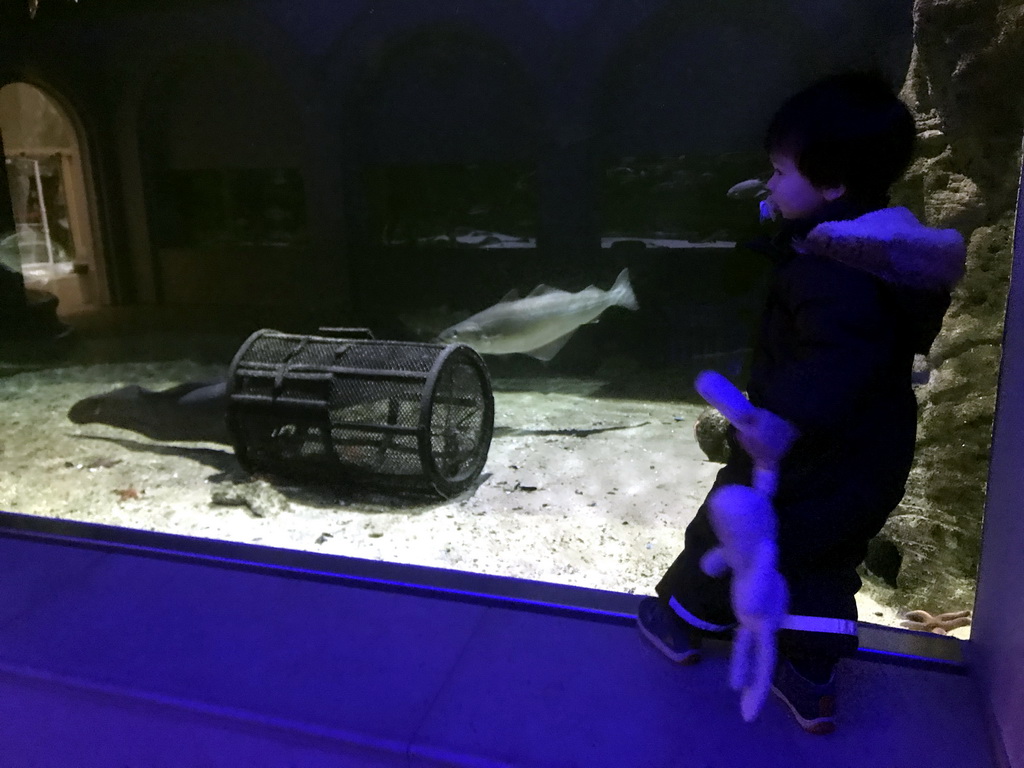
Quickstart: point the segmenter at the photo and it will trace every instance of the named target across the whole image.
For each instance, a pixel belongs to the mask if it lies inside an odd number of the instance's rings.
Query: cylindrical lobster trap
[[[238,458],[246,469],[332,484],[358,484],[417,493],[457,494],[471,485],[484,467],[493,431],[493,394],[485,365],[479,355],[467,346],[287,334],[265,328],[251,335],[238,350],[229,370],[227,420]]]

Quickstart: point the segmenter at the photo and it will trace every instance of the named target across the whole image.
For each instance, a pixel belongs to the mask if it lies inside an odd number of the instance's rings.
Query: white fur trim
[[[963,275],[966,253],[963,237],[955,229],[934,229],[921,224],[909,209],[902,207],[879,209],[851,220],[825,222],[817,226],[800,242],[793,245],[801,252],[824,256],[868,272],[892,283],[916,288],[949,290]]]

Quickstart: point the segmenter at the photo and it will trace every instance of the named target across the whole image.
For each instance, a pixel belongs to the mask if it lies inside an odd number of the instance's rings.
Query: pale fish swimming
[[[616,305],[637,311],[638,304],[630,282],[627,269],[623,269],[610,289],[604,291],[592,285],[575,293],[540,285],[524,298],[517,298],[514,289],[498,303],[444,330],[438,337],[443,343],[463,343],[482,353],[496,355],[522,353],[543,360],[550,360],[564,345],[580,325],[593,322],[609,307]]]

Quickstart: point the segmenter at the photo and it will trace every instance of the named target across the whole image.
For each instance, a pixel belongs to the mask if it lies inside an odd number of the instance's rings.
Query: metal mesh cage
[[[493,431],[493,395],[485,366],[479,355],[466,346],[286,334],[264,328],[247,338],[236,354],[229,371],[227,419],[238,459],[249,470],[335,484],[363,484],[397,490],[455,495],[470,486],[484,467]]]

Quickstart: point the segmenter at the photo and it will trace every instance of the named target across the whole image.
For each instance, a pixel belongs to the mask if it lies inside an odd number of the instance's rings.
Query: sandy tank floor
[[[683,530],[707,492],[720,465],[707,461],[692,435],[700,405],[592,397],[601,383],[578,379],[495,379],[495,432],[484,471],[476,487],[455,498],[405,506],[296,485],[272,484],[245,474],[228,446],[200,443],[164,443],[106,425],[75,425],[66,418],[67,409],[81,398],[133,383],[158,390],[185,381],[223,377],[225,367],[182,362],[92,364],[16,373],[0,380],[0,507],[14,512],[246,543],[495,574],[625,592],[651,594],[656,581],[680,551]],[[862,620],[898,626],[900,617],[877,588],[866,587],[857,598]]]

